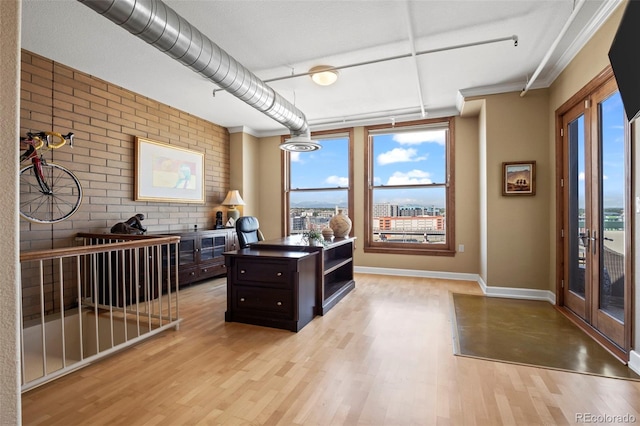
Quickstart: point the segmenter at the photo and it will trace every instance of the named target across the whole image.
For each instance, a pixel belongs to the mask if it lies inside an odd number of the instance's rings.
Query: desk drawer
[[[284,262],[264,262],[241,259],[236,262],[235,269],[235,276],[238,283],[251,283],[251,285],[264,285],[273,286],[274,283],[279,287],[288,287],[290,271],[289,273],[288,263]]]
[[[245,314],[249,311],[254,314],[258,311],[264,312],[268,312],[270,317],[276,316],[289,319],[292,315],[292,292],[287,290],[272,289],[243,287],[236,287],[234,290],[233,301],[234,307],[239,313],[244,312]]]

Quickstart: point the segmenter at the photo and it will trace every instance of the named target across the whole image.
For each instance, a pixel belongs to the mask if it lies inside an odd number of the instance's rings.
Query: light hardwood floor
[[[88,367],[22,395],[23,425],[289,425],[544,425],[581,424],[580,416],[632,416],[640,423],[640,383],[453,356],[450,292],[481,293],[476,283],[433,279],[356,274],[356,289],[325,316],[316,318],[298,333],[235,323],[224,323],[227,296],[224,278],[189,287],[181,292],[181,315],[184,319],[179,330],[167,332]]]

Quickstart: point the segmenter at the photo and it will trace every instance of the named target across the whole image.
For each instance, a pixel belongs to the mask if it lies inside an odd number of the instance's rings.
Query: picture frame
[[[536,189],[536,161],[523,161],[519,162],[503,162],[502,192],[503,196],[530,196],[535,195]]]
[[[134,201],[163,202],[204,203],[204,154],[199,152],[163,143],[140,137],[135,137],[135,168]]]

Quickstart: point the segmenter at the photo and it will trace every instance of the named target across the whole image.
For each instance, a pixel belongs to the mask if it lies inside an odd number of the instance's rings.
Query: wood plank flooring
[[[631,416],[640,423],[640,382],[628,381],[453,356],[450,292],[481,294],[476,283],[422,278],[356,274],[356,289],[326,315],[316,318],[298,333],[235,323],[225,323],[226,297],[225,279],[218,279],[181,290],[181,315],[184,319],[179,331],[170,331],[22,395],[23,425],[32,425],[388,425],[559,425],[584,423],[588,416]]]

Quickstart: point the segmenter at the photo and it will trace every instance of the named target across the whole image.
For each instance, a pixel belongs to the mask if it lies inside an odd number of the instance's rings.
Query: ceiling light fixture
[[[309,71],[311,78],[316,84],[323,86],[328,86],[336,82],[338,78],[338,71],[334,67],[325,65],[320,65],[312,68]]]

